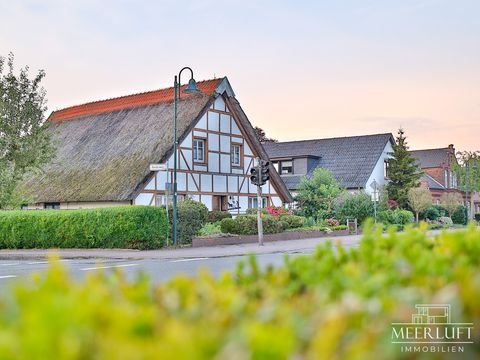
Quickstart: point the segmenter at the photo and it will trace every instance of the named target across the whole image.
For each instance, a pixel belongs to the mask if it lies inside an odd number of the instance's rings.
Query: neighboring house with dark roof
[[[49,130],[57,147],[56,158],[39,173],[25,180],[24,190],[34,203],[33,208],[52,208],[69,209],[132,204],[141,205],[164,205],[169,198],[168,190],[173,182],[173,88],[159,90],[84,104],[53,112],[49,118],[50,125]],[[178,106],[177,132],[179,145],[178,156],[178,193],[180,199],[186,196],[202,202],[211,210],[229,210],[234,213],[244,212],[248,207],[257,207],[256,188],[250,182],[249,173],[256,157],[268,159],[267,153],[257,139],[253,128],[236,98],[227,77],[197,83],[201,92],[197,94],[182,94]],[[262,189],[264,196],[263,205],[280,205],[292,202],[292,197],[272,165],[270,180]],[[153,163],[167,163],[168,171],[151,172],[148,166]]]
[[[433,202],[439,205],[441,196],[447,192],[456,192],[464,197],[464,193],[458,190],[457,178],[456,177],[452,170],[452,161],[456,161],[454,144],[452,144],[445,148],[417,150],[409,151],[416,160],[417,163],[424,174],[421,179],[421,186],[428,188],[432,194]]]
[[[311,175],[315,169],[319,167],[327,169],[332,172],[333,176],[346,188],[350,190],[356,190],[363,189],[370,194],[373,190],[370,185],[375,180],[380,187],[387,183],[386,172],[386,163],[393,151],[394,138],[391,133],[359,136],[282,142],[270,143],[263,143],[264,147],[286,185],[292,192],[296,191],[302,177]]]

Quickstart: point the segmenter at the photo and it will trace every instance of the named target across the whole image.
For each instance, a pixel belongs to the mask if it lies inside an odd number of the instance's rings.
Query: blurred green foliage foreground
[[[296,359],[306,359],[479,358],[480,296],[480,231],[472,226],[466,230],[444,233],[434,238],[427,238],[424,229],[411,229],[399,234],[392,232],[383,236],[371,227],[357,248],[347,249],[334,245],[319,247],[313,256],[286,258],[283,267],[261,271],[253,258],[246,264],[240,264],[235,273],[225,273],[219,279],[203,273],[194,278],[177,277],[166,283],[152,286],[147,278],[141,276],[136,282],[128,282],[120,274],[109,276],[99,273],[78,282],[73,281],[57,262],[53,262],[47,275],[16,283],[12,291],[0,295],[0,359]],[[392,344],[391,322],[410,322],[415,304],[451,304],[452,318],[456,322],[474,322],[474,344],[467,344],[463,354],[442,353],[417,354],[401,352],[398,344]]]

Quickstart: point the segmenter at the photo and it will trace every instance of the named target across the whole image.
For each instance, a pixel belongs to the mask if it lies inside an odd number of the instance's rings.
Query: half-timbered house
[[[51,134],[58,150],[55,159],[39,173],[27,179],[23,188],[32,200],[32,208],[55,208],[66,209],[133,204],[140,205],[165,205],[169,198],[169,190],[173,181],[173,88],[169,88],[80,105],[53,112],[49,118]],[[197,94],[182,94],[178,104],[177,133],[179,140],[177,182],[179,199],[186,197],[202,202],[211,210],[228,210],[234,213],[242,213],[248,208],[257,207],[256,187],[251,184],[249,174],[256,158],[269,159],[236,97],[226,77],[197,83],[201,92]],[[274,168],[270,166],[270,180],[262,188],[262,206],[272,205],[279,206],[292,201],[291,195]],[[151,172],[149,166],[153,163],[167,163],[167,171]]]

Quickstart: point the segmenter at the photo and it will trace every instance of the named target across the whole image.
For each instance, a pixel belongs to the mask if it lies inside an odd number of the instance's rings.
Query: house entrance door
[[[212,210],[217,211],[228,211],[228,201],[227,196],[223,195],[214,195],[212,199]]]

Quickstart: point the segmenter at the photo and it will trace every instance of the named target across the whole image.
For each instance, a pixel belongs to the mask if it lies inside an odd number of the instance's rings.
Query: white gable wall
[[[388,181],[385,177],[384,170],[384,162],[390,158],[393,151],[392,145],[389,140],[386,145],[373,170],[365,186],[365,190],[368,194],[372,194],[373,190],[370,185],[375,179],[379,187],[382,187],[386,185]]]
[[[254,154],[251,148],[221,96],[219,96],[206,114],[202,116],[193,129],[179,145],[177,180],[178,193],[180,197],[187,196],[204,203],[211,210],[216,209],[223,201],[232,213],[244,213],[248,207],[250,197],[255,197],[258,189],[250,184],[250,169],[254,164]],[[134,201],[135,204],[148,205],[156,204],[155,197],[165,197],[165,182],[173,183],[173,155],[168,161],[169,172],[159,172],[150,179],[142,191]],[[266,197],[269,205],[281,206],[282,202],[273,185],[268,183],[262,187],[262,195]],[[193,142],[195,138],[204,140],[205,147],[204,162],[194,162]],[[232,164],[232,145],[239,145],[241,149],[241,156],[240,167]],[[157,201],[158,205],[164,203],[164,201]]]

